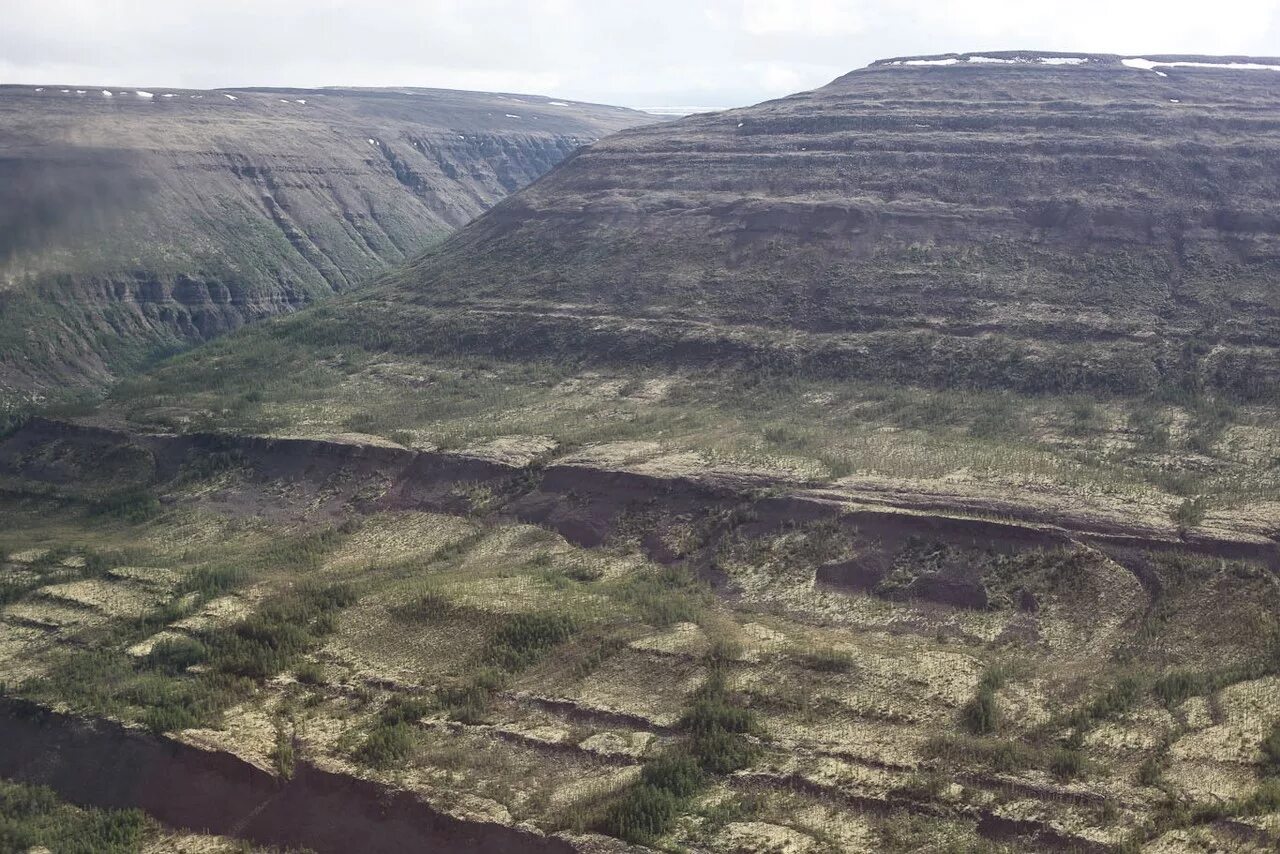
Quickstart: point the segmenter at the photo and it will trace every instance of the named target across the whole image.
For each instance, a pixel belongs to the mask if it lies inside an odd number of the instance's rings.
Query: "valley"
[[[456,233],[423,250],[390,253],[369,282],[321,286],[324,297],[119,374],[102,392],[13,417],[0,428],[0,768],[6,786],[52,786],[72,822],[93,810],[144,810],[149,833],[280,849],[613,852],[1271,852],[1280,840],[1280,462],[1275,329],[1276,91],[1268,58],[1002,52],[883,59],[818,89],[750,107],[631,127],[628,114],[525,188],[438,220]],[[354,144],[367,159],[400,145],[363,129]]]
[[[632,110],[531,96],[421,89],[272,89],[190,90],[1,86],[0,96],[0,284],[0,412],[19,409],[29,400],[61,399],[97,389],[139,365],[259,319],[288,313],[366,281],[438,241],[504,197],[533,181],[572,152],[615,130],[656,119]]]

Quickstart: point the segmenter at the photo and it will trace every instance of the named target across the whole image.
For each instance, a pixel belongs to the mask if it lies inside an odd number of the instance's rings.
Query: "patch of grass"
[[[815,647],[795,654],[796,661],[805,668],[822,673],[846,673],[852,670],[854,666],[854,660],[852,654],[847,651],[833,647]]]
[[[1011,772],[1036,767],[1042,763],[1041,751],[1023,742],[1002,739],[967,736],[938,736],[928,740],[923,747],[924,755],[959,766],[978,765],[1002,772]]]

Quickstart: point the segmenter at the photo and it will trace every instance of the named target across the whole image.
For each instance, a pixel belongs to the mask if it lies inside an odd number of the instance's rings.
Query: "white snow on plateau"
[[[957,64],[961,60],[954,58],[947,58],[945,59],[932,59],[934,60],[922,59],[906,60],[901,64],[916,66],[945,66]]]
[[[1052,65],[1077,65],[1086,63],[1089,59],[1082,57],[1040,57],[1037,61],[1043,64]]]
[[[39,87],[34,90],[36,93],[40,93],[44,92],[44,88],[43,87]]]
[[[969,62],[987,63],[1004,64],[1014,64],[1018,60],[1011,59],[980,56],[971,56],[967,58]]]
[[[306,99],[295,99],[295,103],[302,105],[306,105],[307,102]]]
[[[154,93],[142,90],[137,90],[135,93],[137,97],[144,99],[151,99],[154,97]]]
[[[111,91],[103,89],[101,94],[105,97],[113,97],[114,92],[113,94]]]
[[[167,98],[171,98],[176,97],[176,93],[166,93],[162,95],[162,97]]]
[[[507,118],[519,119],[522,118],[518,115],[510,114],[505,114]]]
[[[1204,68],[1242,70],[1261,70],[1280,71],[1280,65],[1271,65],[1255,63],[1218,63],[1195,61],[1156,61],[1138,57],[1122,59],[1122,64],[1128,67],[1143,70],[1154,70],[1158,68],[1177,67]],[[1164,76],[1162,72],[1156,71]]]
[[[236,96],[224,93],[224,97],[230,100],[235,101],[239,99]]]
[[[558,101],[549,101],[547,105],[565,107],[571,106],[567,103]]]

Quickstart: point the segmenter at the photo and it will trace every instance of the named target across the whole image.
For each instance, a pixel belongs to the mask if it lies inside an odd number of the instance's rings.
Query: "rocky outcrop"
[[[530,183],[582,146],[612,132],[653,119],[635,111],[538,97],[434,90],[157,90],[0,86],[0,400],[48,390],[58,384],[100,380],[160,353],[226,332],[257,319],[282,314],[368,279],[457,229],[510,193]]]

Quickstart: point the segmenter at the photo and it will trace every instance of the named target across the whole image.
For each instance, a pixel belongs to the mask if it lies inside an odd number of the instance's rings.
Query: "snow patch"
[[[969,62],[984,63],[1013,64],[1019,61],[1014,59],[999,58],[980,56],[971,56],[967,58]]]
[[[145,99],[151,99],[154,97],[154,93],[142,90],[136,90],[135,95],[140,98]]]
[[[64,89],[60,90],[62,94],[69,94],[71,90],[67,89]]]
[[[368,144],[372,145],[377,146],[380,144],[376,140],[372,138],[368,138],[367,140]]]
[[[956,58],[947,58],[945,59],[917,59],[904,61],[903,64],[914,66],[944,66],[955,65],[961,61]]]
[[[740,122],[736,124],[738,128],[742,128],[744,126],[744,122]]]
[[[105,97],[113,97],[114,93],[108,90],[103,89],[101,94]]]
[[[236,96],[224,93],[223,93],[225,98],[226,98],[233,101],[239,100]]]
[[[306,105],[307,101],[306,99],[295,99],[295,103],[302,105]]]
[[[76,90],[76,94],[78,95],[82,95],[86,94],[86,90]]]
[[[1089,59],[1082,57],[1040,57],[1037,61],[1043,64],[1054,65],[1075,65],[1087,63]]]
[[[34,90],[37,93],[41,93],[45,91],[43,87],[39,87]]]
[[[1182,102],[1178,99],[1169,99],[1169,103],[1178,104]]]
[[[1154,70],[1158,68],[1177,67],[1204,68],[1242,70],[1259,70],[1280,71],[1280,65],[1272,65],[1256,63],[1217,63],[1197,61],[1156,61],[1139,57],[1122,59],[1122,64],[1128,67],[1143,70]],[[1162,72],[1155,72],[1164,76]]]
[[[507,118],[518,119],[522,118],[520,117],[522,116],[511,114],[505,114]]]
[[[165,93],[161,96],[164,98],[172,98],[176,97],[176,93]]]
[[[550,101],[546,104],[553,106],[566,107],[571,106],[567,103],[558,101]]]

